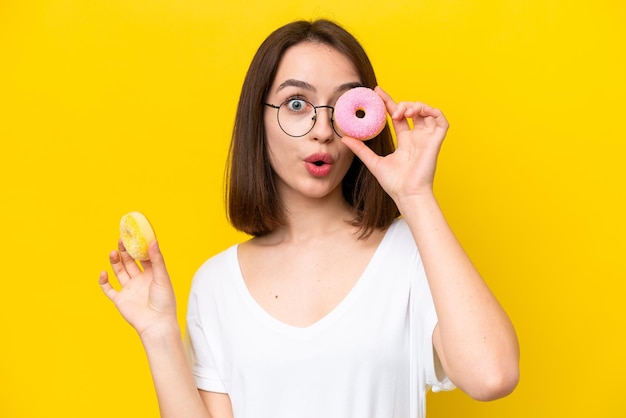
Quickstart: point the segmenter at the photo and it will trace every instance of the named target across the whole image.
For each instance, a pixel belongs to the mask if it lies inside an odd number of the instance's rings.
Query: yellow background
[[[494,1],[429,0],[379,1],[265,1],[261,2],[190,0],[1,0],[0,5],[0,257],[0,417],[155,417],[158,413],[147,364],[138,340],[97,286],[98,271],[108,268],[107,253],[116,246],[119,217],[132,209],[145,212],[155,227],[173,279],[182,323],[191,278],[196,268],[209,256],[243,238],[225,222],[222,191],[224,163],[241,82],[250,59],[262,39],[277,26],[297,18],[329,17],[340,22],[363,42],[377,70],[380,84],[397,99],[421,100],[443,109],[452,126],[441,156],[436,188],[442,205],[459,238],[515,322],[522,346],[521,383],[512,396],[489,404],[473,401],[459,391],[429,395],[429,417],[626,417],[623,381],[625,372],[625,215],[626,7],[621,0],[584,2],[564,0]]]

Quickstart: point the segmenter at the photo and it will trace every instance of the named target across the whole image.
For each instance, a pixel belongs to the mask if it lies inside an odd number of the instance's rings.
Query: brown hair
[[[326,20],[296,21],[281,27],[268,36],[259,48],[252,61],[242,86],[229,153],[229,165],[226,175],[226,199],[229,219],[232,225],[239,230],[254,236],[266,235],[284,224],[284,209],[276,188],[275,175],[271,166],[266,147],[266,134],[263,120],[264,102],[286,49],[302,42],[319,42],[332,47],[347,57],[354,65],[364,86],[374,88],[377,84],[375,73],[367,55],[357,40],[336,23]],[[353,224],[361,228],[361,238],[367,238],[375,228],[387,228],[399,214],[397,207],[375,178],[359,159],[355,158],[343,180],[342,187],[344,198],[354,210]],[[379,155],[387,155],[395,149],[390,128],[386,126],[380,135],[365,143]]]

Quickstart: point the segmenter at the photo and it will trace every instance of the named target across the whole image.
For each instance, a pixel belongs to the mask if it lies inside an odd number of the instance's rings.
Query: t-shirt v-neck
[[[341,316],[343,312],[349,309],[355,299],[358,299],[362,287],[365,286],[367,281],[372,279],[380,263],[379,259],[384,257],[384,253],[387,246],[387,241],[393,227],[393,224],[384,234],[361,274],[347,294],[344,296],[334,308],[312,324],[302,327],[288,324],[275,317],[266,310],[254,297],[247,286],[240,264],[238,254],[238,244],[231,248],[232,254],[231,262],[236,263],[232,266],[238,273],[234,278],[239,293],[247,308],[251,310],[269,327],[278,332],[291,334],[295,337],[305,338],[310,337],[323,330],[329,326]]]

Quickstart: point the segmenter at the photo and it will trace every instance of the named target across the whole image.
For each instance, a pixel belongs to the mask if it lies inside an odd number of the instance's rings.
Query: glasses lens
[[[302,99],[290,99],[283,103],[278,110],[278,121],[281,127],[288,135],[297,137],[306,135],[313,127],[315,123],[315,119],[316,111],[314,106],[310,103]]]

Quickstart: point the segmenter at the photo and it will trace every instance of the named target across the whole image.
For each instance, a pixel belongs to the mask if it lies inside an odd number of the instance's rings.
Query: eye
[[[296,112],[305,112],[309,110],[310,105],[305,100],[296,98],[292,98],[294,99],[289,99],[285,104],[287,108],[291,111]]]

